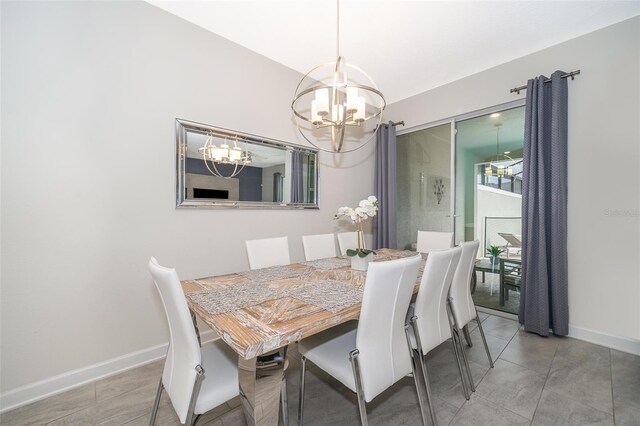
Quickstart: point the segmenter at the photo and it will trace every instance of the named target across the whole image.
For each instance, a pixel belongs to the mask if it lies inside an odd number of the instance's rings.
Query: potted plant
[[[365,250],[362,223],[377,214],[378,206],[378,202],[376,196],[369,196],[367,199],[361,200],[357,208],[345,207],[340,207],[334,217],[334,221],[344,217],[348,218],[356,225],[357,239],[357,248],[347,250],[346,254],[351,257],[352,268],[359,270],[366,271],[368,264],[375,253],[371,250]]]
[[[491,245],[487,250],[487,254],[488,254],[491,260],[492,268],[496,267],[495,266],[495,263],[499,255],[503,253],[505,251],[502,247],[494,245]]]

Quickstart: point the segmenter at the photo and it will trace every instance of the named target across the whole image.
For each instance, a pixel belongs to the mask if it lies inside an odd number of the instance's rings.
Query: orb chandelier
[[[233,146],[229,145],[225,136],[224,142],[219,145],[214,144],[214,136],[209,134],[204,145],[197,150],[202,154],[205,165],[211,174],[226,179],[230,179],[238,175],[244,168],[248,164],[252,162],[251,154],[246,148],[244,149],[238,146],[238,138],[234,139]],[[217,165],[227,165],[231,167],[221,167],[221,171]]]
[[[499,138],[501,123],[497,123],[494,125],[496,128],[496,155],[490,159],[490,162],[485,166],[485,170],[484,174],[488,176],[496,176],[500,177],[505,176],[509,176],[513,175],[513,169],[511,164],[505,165],[505,163],[511,162],[515,161],[508,155],[508,152],[500,152]]]
[[[382,120],[382,113],[386,105],[385,98],[369,75],[354,65],[348,64],[340,54],[340,14],[340,4],[337,0],[336,51],[336,61],[318,65],[306,74],[297,86],[291,106],[295,117],[296,125],[302,137],[319,150],[335,153],[344,153],[353,151],[362,147],[375,137],[375,133]]]

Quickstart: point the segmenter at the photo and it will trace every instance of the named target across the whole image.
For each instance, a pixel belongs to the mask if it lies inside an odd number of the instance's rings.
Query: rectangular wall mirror
[[[318,150],[258,136],[176,118],[177,160],[177,207],[263,208],[318,209]]]

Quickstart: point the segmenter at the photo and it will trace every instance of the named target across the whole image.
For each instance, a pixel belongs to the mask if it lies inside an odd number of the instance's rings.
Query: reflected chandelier
[[[497,130],[496,141],[496,155],[490,159],[490,161],[485,167],[485,175],[490,176],[496,176],[501,177],[506,175],[510,177],[513,173],[513,169],[511,165],[506,166],[502,163],[515,161],[511,157],[507,155],[507,152],[501,153],[499,143],[499,138],[501,123],[497,123],[493,126],[495,126]],[[496,170],[494,174],[494,167]]]
[[[230,179],[238,175],[244,168],[248,164],[252,163],[251,154],[247,149],[239,148],[237,137],[233,142],[233,147],[229,146],[226,137],[223,144],[217,145],[213,143],[214,135],[208,135],[205,145],[197,150],[203,155],[204,162],[207,168],[213,175],[226,179]],[[222,173],[215,164],[232,165],[233,169],[230,174]]]
[[[375,133],[382,119],[382,113],[386,105],[385,99],[373,80],[361,69],[346,62],[340,54],[340,14],[340,4],[337,0],[336,51],[337,61],[316,66],[303,77],[296,89],[291,107],[295,116],[296,125],[303,138],[320,150],[335,153],[351,152],[362,147],[375,137]]]

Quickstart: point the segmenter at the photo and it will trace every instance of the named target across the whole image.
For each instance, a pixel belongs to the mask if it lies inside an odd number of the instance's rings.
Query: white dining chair
[[[345,256],[348,249],[353,249],[355,250],[358,246],[358,232],[343,232],[341,233],[337,233],[338,242],[341,255]],[[363,246],[362,249],[367,248]]]
[[[162,375],[151,414],[150,425],[154,425],[162,393],[165,389],[181,424],[194,425],[201,415],[214,408],[239,395],[237,356],[233,350],[221,340],[217,340],[200,347],[194,324],[176,271],[159,265],[153,256],[149,262],[148,266],[162,301],[169,326],[169,346]]]
[[[335,257],[336,255],[335,237],[333,233],[329,234],[307,235],[302,237],[303,247],[306,261]]]
[[[257,269],[281,265],[286,265],[291,264],[288,241],[288,237],[280,237],[245,241],[249,264],[250,269]]]
[[[418,231],[417,238],[416,251],[423,253],[428,253],[432,250],[440,250],[449,248],[453,246],[453,232],[447,232],[423,231]]]
[[[407,317],[407,333],[412,348],[416,353],[422,374],[426,392],[426,398],[430,411],[432,424],[437,425],[426,364],[426,355],[451,337],[451,323],[448,317],[447,299],[452,280],[461,255],[461,249],[457,247],[444,250],[435,250],[429,253],[421,280],[419,291],[415,303],[411,304]],[[454,350],[466,399],[470,399],[466,387],[458,346],[454,341]]]
[[[469,324],[472,320],[476,320],[489,362],[491,368],[494,368],[494,364],[490,353],[481,322],[477,313],[474,302],[472,298],[470,286],[471,275],[474,271],[477,252],[480,244],[478,240],[460,243],[462,251],[460,261],[453,277],[448,299],[453,321],[452,333],[456,334],[464,356],[464,348],[462,347],[461,338],[463,332],[463,328]],[[467,373],[472,391],[476,390],[470,371],[466,357],[463,358],[466,364]]]
[[[359,321],[353,321],[331,328],[326,331],[299,341],[299,351],[302,356],[299,407],[299,424],[303,425],[305,373],[307,359],[341,382],[357,395],[360,418],[363,425],[367,425],[366,404],[399,380],[412,372],[417,389],[419,385],[405,333],[405,317],[416,281],[421,258],[417,255],[413,257],[384,262],[376,262],[370,263],[366,277]],[[424,406],[420,397],[420,404],[424,421]]]

